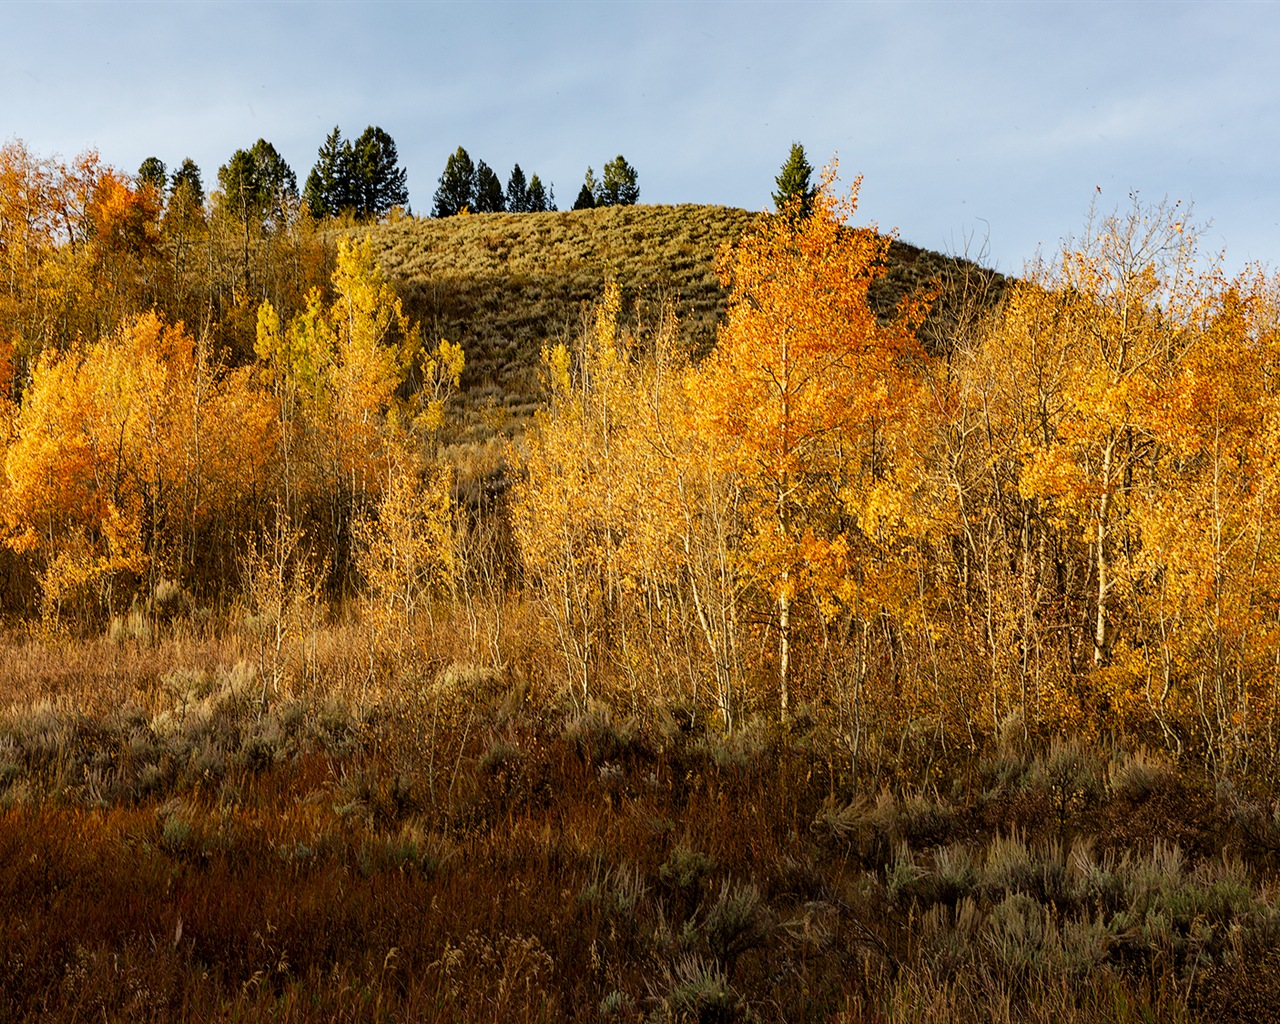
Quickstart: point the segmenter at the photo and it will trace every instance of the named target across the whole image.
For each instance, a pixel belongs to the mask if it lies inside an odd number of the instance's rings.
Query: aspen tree
[[[833,196],[834,168],[828,170],[809,217],[768,216],[722,262],[721,277],[730,290],[727,319],[700,379],[697,401],[723,471],[743,481],[748,527],[743,556],[772,599],[777,640],[777,686],[782,719],[790,715],[794,610],[798,596],[817,590],[820,601],[835,595],[841,581],[848,582],[861,544],[898,517],[903,507],[890,497],[901,469],[896,437],[913,419],[920,400],[923,354],[914,334],[921,310],[908,304],[891,323],[880,324],[867,302],[868,289],[883,272],[889,241],[870,228],[852,229],[845,225],[856,209],[859,178],[844,199]]]

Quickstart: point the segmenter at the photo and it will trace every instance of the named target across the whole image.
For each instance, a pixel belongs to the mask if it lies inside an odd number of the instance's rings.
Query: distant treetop
[[[394,207],[407,205],[408,199],[406,170],[398,165],[397,147],[391,136],[380,127],[368,126],[352,146],[352,175],[357,202],[356,214],[364,218],[377,218],[386,214]]]
[[[466,209],[472,209],[474,202],[473,190],[475,175],[475,166],[465,148],[459,146],[455,153],[449,156],[443,173],[440,178],[434,199],[433,217],[446,217],[455,215]]]
[[[499,213],[506,211],[506,201],[500,181],[497,175],[484,160],[480,160],[476,166],[473,188],[473,213]]]
[[[193,159],[187,156],[172,174],[170,188],[170,202],[181,195],[189,206],[200,209],[204,203],[204,193],[200,169]]]
[[[620,154],[604,165],[603,178],[599,193],[599,204],[608,206],[621,205],[633,205],[637,202],[639,195],[636,170]]]
[[[297,177],[271,143],[261,138],[249,150],[238,149],[228,162],[219,168],[218,179],[224,202],[236,216],[247,222],[252,219],[282,218],[286,202],[298,197]]]
[[[167,171],[164,162],[156,156],[152,156],[144,160],[139,169],[137,177],[140,184],[152,186],[163,197],[167,182]]]
[[[573,210],[592,209],[599,204],[600,185],[594,174],[593,168],[588,166],[583,184],[574,203]]]
[[[807,217],[811,214],[817,190],[811,181],[813,169],[807,159],[803,146],[798,142],[793,142],[788,159],[775,180],[778,190],[772,196],[778,213],[796,212],[801,217]]]
[[[536,173],[530,178],[526,203],[526,212],[547,212],[556,210],[553,187],[550,191],[545,187]]]
[[[394,207],[407,205],[406,170],[398,166],[397,148],[392,137],[380,127],[369,126],[354,143],[342,140],[340,129],[336,125],[318,151],[318,159],[307,179],[303,195],[314,215],[331,217],[348,210],[361,219],[378,219]]]

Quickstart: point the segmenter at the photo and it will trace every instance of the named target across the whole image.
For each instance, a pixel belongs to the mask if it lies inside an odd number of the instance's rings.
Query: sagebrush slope
[[[622,292],[624,320],[639,331],[665,301],[673,303],[687,347],[698,354],[713,346],[727,296],[716,272],[720,247],[734,244],[761,214],[731,207],[683,204],[674,206],[642,205],[537,214],[481,214],[439,219],[405,218],[373,228],[372,239],[378,260],[395,282],[410,316],[419,321],[426,339],[445,337],[462,344],[469,362],[462,383],[473,411],[488,403],[519,420],[537,404],[539,353],[545,342],[573,340],[581,328],[584,308],[598,299],[607,280],[616,280]],[[971,264],[895,240],[891,245],[886,273],[871,295],[878,312],[888,313],[899,300],[937,283],[944,286],[947,309],[962,283],[978,273],[988,297],[1004,280]]]

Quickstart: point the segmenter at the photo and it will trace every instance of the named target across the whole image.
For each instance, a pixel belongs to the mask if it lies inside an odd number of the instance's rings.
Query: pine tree
[[[553,197],[549,199],[547,191],[544,187],[538,175],[535,173],[530,180],[527,197],[527,212],[546,212],[555,210]]]
[[[433,216],[444,217],[456,215],[464,209],[470,209],[474,203],[473,186],[475,174],[474,164],[464,148],[460,146],[455,153],[449,157],[435,194]]]
[[[271,215],[281,217],[287,200],[297,199],[299,195],[296,175],[272,144],[260,138],[249,151],[255,162],[257,180]]]
[[[218,180],[226,203],[237,218],[246,221],[282,218],[287,201],[298,197],[297,177],[272,144],[260,138],[249,150],[237,150],[228,162],[219,169]]]
[[[588,166],[583,184],[573,207],[574,210],[592,209],[599,205],[600,186],[594,175],[593,167]]]
[[[500,181],[496,174],[482,159],[476,167],[473,191],[475,213],[491,213],[504,212],[506,208],[505,199]]]
[[[795,141],[791,147],[789,158],[782,168],[779,175],[775,180],[779,191],[772,194],[778,213],[794,212],[803,219],[811,215],[817,190],[810,180],[813,170],[806,157],[803,146]]]
[[[185,193],[186,203],[193,208],[202,207],[204,202],[204,194],[200,169],[196,163],[188,156],[172,174],[170,188],[170,203],[181,192]]]
[[[158,157],[152,156],[144,160],[139,169],[137,177],[140,184],[152,186],[163,196],[167,179],[166,166]]]
[[[318,152],[319,158],[307,180],[304,196],[313,213],[319,216],[334,216],[348,209],[361,219],[378,219],[395,206],[407,204],[406,170],[398,166],[397,146],[391,136],[379,127],[368,126],[355,142],[341,140],[340,129],[336,126]]]
[[[332,217],[347,209],[352,209],[357,205],[352,186],[352,153],[350,144],[342,139],[340,128],[336,125],[318,151],[318,158],[307,179],[304,189],[303,196],[313,215],[320,217]]]
[[[514,167],[509,178],[506,193],[506,208],[508,212],[517,213],[529,212],[529,200],[528,189],[524,173],[517,162]]]
[[[369,125],[351,147],[351,163],[357,212],[360,217],[375,219],[387,214],[393,207],[406,205],[408,198],[405,169],[398,166],[397,146],[391,136],[379,127]]]
[[[634,205],[638,199],[639,193],[636,171],[620,153],[616,158],[605,165],[603,173],[603,180],[598,193],[598,205],[614,206],[619,205]]]

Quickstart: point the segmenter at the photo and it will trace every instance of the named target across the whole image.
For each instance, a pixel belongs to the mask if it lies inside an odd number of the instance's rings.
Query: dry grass
[[[760,215],[737,208],[685,204],[672,206],[643,205],[540,214],[482,214],[439,219],[410,217],[374,227],[372,238],[379,259],[428,339],[443,337],[462,344],[468,360],[462,383],[466,396],[464,438],[481,440],[518,428],[539,402],[539,354],[544,343],[576,339],[581,329],[584,307],[599,300],[606,280],[616,280],[622,291],[625,327],[644,333],[644,325],[658,322],[652,311],[669,301],[678,316],[683,344],[696,355],[712,347],[728,299],[715,270],[720,247],[734,244]],[[873,306],[885,315],[900,301],[938,284],[945,290],[937,315],[945,319],[956,316],[950,296],[973,291],[975,274],[986,283],[984,302],[998,302],[1005,279],[967,263],[901,242],[892,243],[887,273],[872,291]],[[929,338],[946,333],[925,328]]]
[[[659,707],[623,711],[621,698],[576,708],[560,691],[514,607],[514,628],[474,644],[467,620],[438,610],[390,650],[368,642],[358,617],[320,626],[296,646],[281,688],[262,706],[249,637],[230,621],[207,633],[180,623],[159,639],[48,644],[9,634],[0,652],[0,994],[0,1019],[565,1021],[1261,1020],[1280,997],[1273,951],[1280,936],[1275,811],[1263,797],[1219,788],[1148,751],[1097,751],[1069,740],[952,765],[922,790],[906,764],[874,793],[840,770],[819,724],[785,731],[760,723],[728,738]]]

